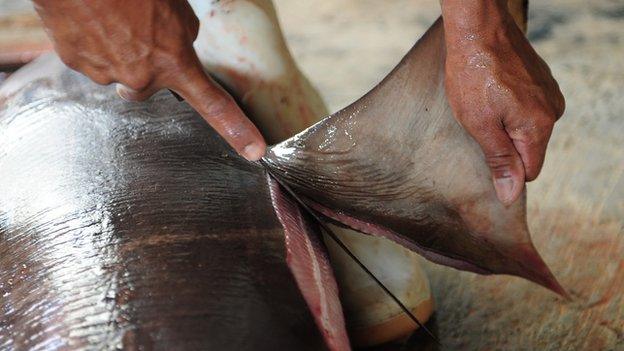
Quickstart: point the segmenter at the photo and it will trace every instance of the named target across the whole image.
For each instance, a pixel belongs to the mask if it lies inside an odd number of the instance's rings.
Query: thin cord
[[[298,204],[304,208],[319,224],[327,233],[331,239],[343,249],[357,264],[365,273],[371,277],[394,302],[421,328],[439,345],[441,346],[439,339],[423,324],[419,321],[403,303],[385,286],[343,242],[327,224],[320,218],[318,214],[300,199],[293,190],[273,173],[269,168],[265,161],[261,159],[260,162],[265,168],[269,175],[294,198]]]

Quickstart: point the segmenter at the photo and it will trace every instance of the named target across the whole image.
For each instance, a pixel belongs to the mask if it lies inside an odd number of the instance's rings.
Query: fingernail
[[[251,143],[251,144],[246,145],[243,149],[241,153],[243,157],[250,161],[256,161],[263,157],[265,152],[265,148],[264,147],[260,145],[255,143]]]
[[[125,101],[131,102],[131,100],[126,96],[126,92],[125,87],[120,84],[117,84],[116,87],[116,91],[119,97]]]
[[[504,178],[498,178],[494,180],[494,184],[497,195],[500,201],[507,205],[508,205],[512,202],[514,193],[514,182],[512,178],[508,177]]]

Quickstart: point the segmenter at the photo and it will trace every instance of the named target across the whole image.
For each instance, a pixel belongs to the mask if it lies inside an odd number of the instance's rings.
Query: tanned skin
[[[499,199],[506,204],[514,202],[522,192],[525,182],[535,179],[540,172],[553,126],[564,110],[564,99],[548,67],[533,49],[508,12],[505,0],[442,0],[442,7],[447,47],[446,76],[446,93],[456,118],[481,146],[491,169],[494,183]],[[160,89],[169,88],[185,98],[230,145],[248,160],[257,160],[264,155],[266,143],[257,129],[236,104],[233,99],[204,72],[192,45],[197,36],[199,23],[189,4],[183,0],[146,0],[139,2],[115,0],[34,0],[35,6],[61,59],[70,67],[86,75],[99,84],[119,83],[118,92],[123,99],[134,101],[144,100]]]
[[[61,59],[71,68],[83,73],[99,84],[119,83],[118,92],[123,99],[135,101],[144,100],[162,88],[168,88],[176,92],[198,111],[207,122],[238,152],[249,160],[257,160],[264,155],[266,144],[261,134],[230,96],[204,72],[192,45],[198,34],[199,22],[190,5],[185,0],[144,0],[140,1],[110,0],[33,0],[34,4]]]
[[[521,194],[526,181],[534,180],[540,172],[544,161],[546,149],[554,124],[563,113],[565,106],[564,98],[547,65],[534,50],[507,10],[506,0],[443,0],[442,5],[447,53],[445,81],[446,93],[456,118],[481,146],[492,173],[493,180],[498,197],[505,205],[514,202]]]

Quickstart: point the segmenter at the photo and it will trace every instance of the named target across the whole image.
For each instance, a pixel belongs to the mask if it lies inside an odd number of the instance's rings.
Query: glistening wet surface
[[[436,317],[433,323],[443,346],[424,345],[416,338],[409,346],[393,347],[400,350],[473,350],[486,348],[492,350],[618,350],[624,348],[624,141],[624,102],[621,98],[624,87],[624,6],[621,1],[530,0],[529,35],[536,49],[549,64],[567,100],[566,114],[556,125],[542,175],[528,187],[529,225],[536,246],[555,274],[575,298],[574,302],[566,303],[536,285],[510,277],[483,277],[426,263],[436,298]],[[439,14],[438,0],[395,0],[382,3],[356,0],[339,0],[311,2],[278,0],[276,4],[290,45],[302,69],[320,90],[332,111],[338,110],[368,90],[387,73]]]
[[[624,176],[624,146],[622,141],[624,102],[621,98],[624,87],[624,13],[621,1],[542,0],[530,2],[529,35],[538,51],[550,65],[567,99],[566,113],[555,129],[544,169],[539,179],[529,186],[529,220],[535,244],[555,273],[578,300],[567,305],[548,292],[527,282],[507,277],[484,277],[427,264],[437,303],[436,318],[430,323],[443,341],[440,350],[481,349],[486,345],[488,349],[593,350],[616,350],[624,347],[624,260]],[[293,1],[277,0],[279,15],[291,47],[301,67],[321,91],[333,112],[363,94],[388,72],[439,14],[438,0],[396,0],[380,2],[356,0]],[[417,335],[403,350],[436,349],[433,345],[423,345]],[[9,6],[22,1],[0,0],[0,6]]]

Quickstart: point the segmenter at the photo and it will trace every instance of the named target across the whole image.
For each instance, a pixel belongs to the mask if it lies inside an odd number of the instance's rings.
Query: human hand
[[[236,150],[247,159],[255,161],[264,155],[266,145],[259,131],[245,115],[230,95],[226,92],[205,73],[193,48],[193,42],[198,35],[199,22],[187,1],[175,0],[148,0],[139,2],[118,0],[34,0],[35,7],[61,59],[71,68],[83,73],[97,83],[105,85],[115,82],[121,83],[117,86],[118,95],[127,100],[138,101],[146,99],[162,88],[168,88],[178,93]]]
[[[509,205],[519,197],[523,190],[525,181],[531,181],[537,177],[542,167],[548,142],[555,122],[563,114],[565,103],[558,85],[545,62],[540,58],[506,10],[506,1],[491,1],[473,0],[463,1],[445,0],[442,5],[447,49],[445,86],[448,99],[456,118],[481,146],[491,171],[497,195],[504,204]]]

